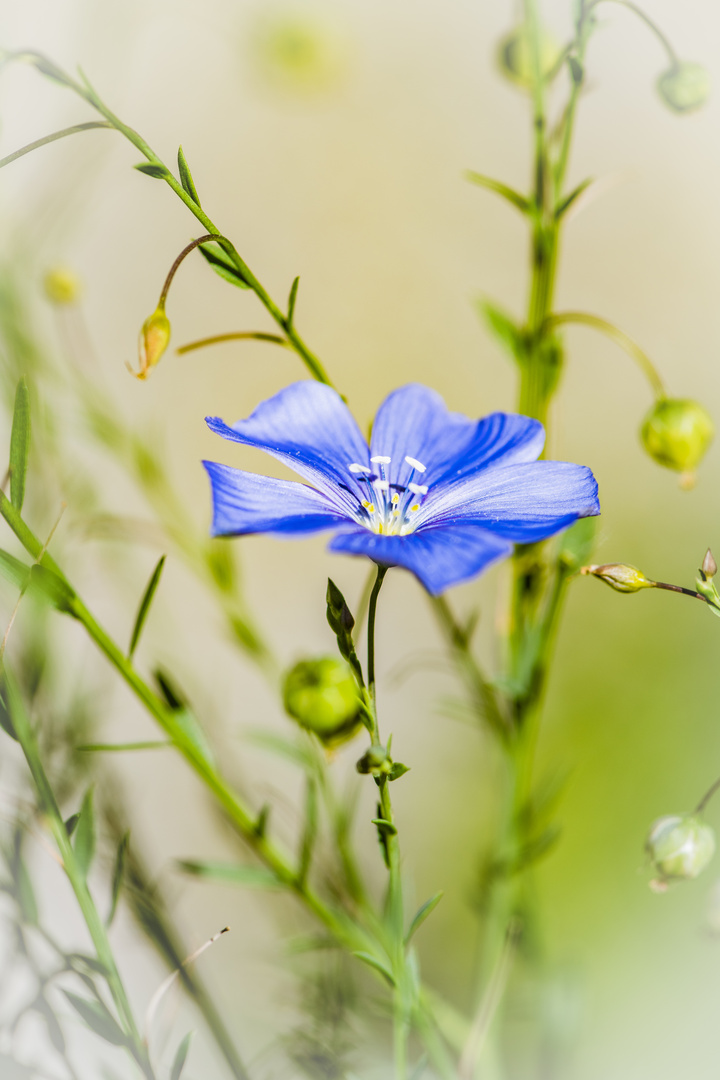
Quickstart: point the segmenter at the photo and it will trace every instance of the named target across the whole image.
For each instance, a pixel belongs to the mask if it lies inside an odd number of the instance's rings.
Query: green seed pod
[[[352,738],[361,725],[361,711],[357,684],[348,665],[339,658],[327,657],[300,661],[286,673],[283,683],[283,699],[286,712],[300,725],[313,733],[327,746],[337,745]]]
[[[497,58],[501,72],[511,81],[523,89],[531,89],[533,82],[533,61],[529,31],[522,23],[502,39],[498,47]],[[542,77],[546,77],[556,65],[560,54],[560,48],[554,38],[543,29],[539,34],[540,70]]]
[[[659,464],[685,474],[685,481],[689,486],[694,479],[694,471],[707,450],[714,435],[714,425],[707,411],[699,404],[691,400],[673,399],[660,399],[651,409],[645,417],[641,430],[641,439],[649,455]]]
[[[669,108],[678,113],[688,112],[701,107],[707,101],[710,91],[710,75],[703,66],[694,62],[679,62],[660,75],[657,82],[658,91],[663,101]]]
[[[139,340],[139,370],[132,373],[139,379],[143,380],[147,378],[151,369],[157,364],[167,348],[171,337],[171,326],[164,309],[164,304],[160,303],[154,313],[145,320],[141,329]]]
[[[633,593],[645,588],[656,588],[656,583],[645,576],[641,571],[627,564],[605,564],[585,566],[581,568],[581,574],[595,576],[617,591],[625,593]]]
[[[675,815],[660,818],[653,823],[646,841],[646,850],[659,876],[652,886],[658,891],[663,891],[670,883],[695,878],[706,868],[715,851],[715,835],[713,829],[697,817],[688,815],[683,816]]]
[[[72,269],[64,266],[57,266],[50,269],[45,275],[43,283],[46,296],[52,303],[63,306],[71,305],[77,302],[81,294],[82,290],[80,279]]]

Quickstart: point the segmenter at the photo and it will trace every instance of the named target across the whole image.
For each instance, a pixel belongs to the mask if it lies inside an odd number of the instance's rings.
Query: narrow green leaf
[[[288,327],[292,327],[294,320],[294,314],[296,302],[299,283],[299,276],[294,279],[292,284],[289,296],[288,305],[287,323]]]
[[[106,965],[97,958],[84,953],[74,952],[66,955],[66,959],[72,967],[75,972],[85,981],[97,996],[97,991],[87,973],[89,971],[107,978],[110,974]]]
[[[266,889],[278,888],[282,884],[273,872],[263,867],[252,867],[235,864],[189,860],[181,860],[177,864],[180,869],[186,873],[209,880],[255,888]]]
[[[87,878],[95,853],[96,841],[95,816],[93,806],[93,790],[91,786],[87,791],[84,797],[80,812],[80,818],[75,831],[74,849],[79,870],[83,878]]]
[[[410,767],[407,766],[400,762],[394,762],[388,776],[388,780],[392,782],[396,780],[410,771]]]
[[[0,727],[4,730],[6,734],[14,740],[18,742],[18,739],[8,706],[5,699],[5,695],[2,691],[2,685],[0,682]]]
[[[514,360],[520,363],[524,361],[526,353],[525,339],[520,328],[514,319],[493,303],[482,298],[478,303],[478,309],[489,331]]]
[[[419,908],[412,920],[405,938],[405,943],[408,944],[416,932],[433,911],[444,895],[443,891],[439,891]]]
[[[360,960],[377,971],[384,976],[391,986],[395,986],[395,979],[389,968],[380,960],[368,953],[361,951],[356,951],[352,954]]]
[[[332,579],[328,578],[326,597],[326,615],[328,623],[337,639],[338,649],[341,655],[350,665],[360,686],[364,685],[361,665],[356,652],[352,634],[355,620],[346,602],[342,593]]]
[[[153,178],[164,180],[168,179],[171,175],[168,169],[163,165],[150,162],[145,162],[133,166],[136,170]]]
[[[77,598],[76,594],[69,584],[55,572],[40,564],[34,564],[30,569],[30,579],[31,585],[36,586],[51,602],[57,610],[76,617],[76,604]]]
[[[588,178],[580,183],[577,187],[558,203],[555,209],[555,217],[557,221],[564,215],[571,206],[590,186],[594,182],[592,178]]]
[[[183,151],[182,145],[178,150],[178,167],[181,183],[183,188],[197,206],[201,205],[193,179]]]
[[[308,777],[306,787],[305,814],[305,820],[302,837],[298,873],[298,883],[303,884],[306,880],[310,868],[317,832],[317,787],[313,778]]]
[[[186,708],[175,712],[173,717],[175,725],[184,736],[195,748],[210,767],[215,768],[216,764],[215,758],[204,731],[199,721],[189,708]]]
[[[525,214],[529,213],[531,208],[531,201],[507,185],[484,175],[471,170],[467,170],[464,177],[472,183],[494,192],[504,198],[516,208]]]
[[[21,377],[16,392],[11,433],[10,448],[10,485],[11,503],[16,510],[21,511],[24,499],[31,429],[29,393],[25,377]]]
[[[138,610],[132,634],[128,654],[128,659],[132,660],[136,648],[162,574],[166,556],[162,555],[156,565],[147,585]]]
[[[130,743],[118,744],[86,744],[76,747],[77,752],[122,752],[141,751],[155,749],[164,749],[174,746],[173,742],[169,740],[164,740],[160,741],[142,741]]]
[[[397,827],[391,822],[382,818],[371,819],[371,823],[375,825],[379,831],[382,831],[388,835],[393,835],[397,834]]]
[[[26,589],[28,582],[31,568],[20,560],[0,549],[0,575],[20,589]]]
[[[130,834],[127,830],[119,842],[115,863],[112,882],[111,901],[109,912],[106,921],[106,926],[110,927],[114,919],[123,882],[126,858],[129,844]]]
[[[266,834],[271,810],[271,805],[266,803],[262,806],[255,824],[255,834],[260,838],[264,838]]]
[[[128,1039],[107,1008],[98,1001],[93,1001],[80,997],[69,991],[62,989],[63,994],[89,1028],[97,1035],[105,1041],[113,1045],[124,1046],[128,1044]]]
[[[188,1032],[183,1039],[179,1046],[175,1056],[171,1070],[170,1080],[180,1080],[186,1061],[192,1037],[193,1032]]]
[[[216,243],[209,242],[199,247],[200,253],[212,267],[215,272],[225,280],[241,288],[248,289],[250,286],[222,248]]]
[[[168,707],[173,711],[179,711],[186,708],[188,703],[187,698],[168,673],[161,668],[157,668],[153,673],[160,692]]]
[[[66,832],[69,838],[71,838],[76,829],[81,817],[81,813],[77,812],[66,819],[65,824]]]

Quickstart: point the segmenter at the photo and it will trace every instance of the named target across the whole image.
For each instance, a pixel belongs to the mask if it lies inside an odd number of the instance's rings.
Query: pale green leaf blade
[[[504,183],[471,170],[465,172],[465,178],[475,185],[480,186],[499,195],[524,214],[530,213],[531,204],[528,199]]]
[[[186,159],[181,145],[178,150],[178,167],[181,183],[183,188],[197,206],[201,205],[190,169]]]
[[[407,945],[420,927],[429,916],[438,904],[444,895],[443,891],[439,891],[419,908],[412,920],[405,939]]]
[[[209,880],[253,888],[272,889],[280,887],[281,883],[274,873],[268,869],[261,867],[253,867],[237,864],[188,860],[180,860],[177,865],[183,871],[191,875]]]
[[[10,450],[10,485],[11,503],[16,510],[21,511],[24,499],[31,429],[29,393],[25,377],[21,377],[16,392],[11,433]]]
[[[110,909],[106,921],[106,926],[110,927],[114,919],[124,878],[125,865],[129,843],[130,834],[127,830],[119,842],[114,868],[112,884]]]
[[[186,1061],[188,1054],[193,1032],[188,1032],[183,1039],[179,1046],[175,1056],[171,1070],[170,1080],[180,1080]]]
[[[165,562],[166,556],[162,555],[154,569],[144,593],[138,610],[131,638],[128,655],[128,659],[132,659],[138,643],[161,577]]]
[[[75,831],[74,849],[78,867],[83,878],[87,878],[95,854],[96,842],[96,830],[93,803],[93,789],[89,788],[84,797],[80,812],[80,818]]]
[[[240,288],[246,289],[251,288],[238,269],[232,262],[224,251],[218,244],[209,242],[200,246],[198,250],[219,276]]]

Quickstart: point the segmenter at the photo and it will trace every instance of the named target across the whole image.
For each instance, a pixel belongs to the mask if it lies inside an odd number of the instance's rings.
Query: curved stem
[[[185,247],[176,258],[169,271],[162,289],[158,304],[158,308],[164,308],[165,302],[173,279],[180,265],[189,253],[202,244],[225,239],[213,234],[206,234],[198,239],[194,240]]]
[[[630,0],[593,0],[588,9],[590,12],[602,2],[611,2],[616,3],[630,10],[647,25],[659,40],[666,51],[670,60],[673,65],[678,65],[680,61],[677,53],[667,37],[650,17],[638,6]]]
[[[70,126],[39,139],[0,159],[0,169],[27,154],[43,146],[76,133],[94,129],[112,129],[113,125],[106,121],[92,121]]]
[[[720,777],[711,786],[709,789],[701,799],[693,812],[695,815],[702,813],[711,799],[718,790],[720,790]]]
[[[177,348],[176,352],[180,355],[215,344],[238,340],[257,340],[276,344],[290,349],[288,342],[280,336],[263,332],[228,332],[199,339]]]
[[[651,385],[656,396],[660,400],[666,397],[664,385],[657,370],[647,354],[630,336],[610,322],[600,317],[585,313],[572,311],[566,312],[554,313],[546,317],[545,324],[548,328],[565,324],[574,324],[585,325],[600,331],[610,338],[638,363]]]

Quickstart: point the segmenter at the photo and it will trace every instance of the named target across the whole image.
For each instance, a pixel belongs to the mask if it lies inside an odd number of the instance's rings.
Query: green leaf
[[[136,648],[159,583],[165,562],[166,556],[162,554],[150,578],[141,601],[137,614],[131,638],[128,654],[128,659],[132,660]]]
[[[133,166],[137,171],[156,179],[166,180],[171,177],[171,173],[164,165],[150,162],[145,162]]]
[[[215,271],[225,280],[241,288],[246,289],[251,288],[239,270],[219,244],[209,242],[200,246],[198,250]]]
[[[378,829],[388,835],[397,835],[397,827],[391,822],[382,818],[376,818],[371,820],[371,823],[375,825]]]
[[[413,936],[439,903],[444,894],[443,891],[439,891],[419,908],[412,920],[405,938],[405,944],[409,943]]]
[[[187,708],[188,703],[187,698],[168,673],[158,667],[153,673],[160,692],[165,702],[172,711],[179,711]]]
[[[30,572],[30,567],[18,559],[1,549],[0,550],[0,575],[14,585],[21,589],[25,589],[28,583]]]
[[[388,981],[391,986],[395,986],[395,979],[389,968],[381,961],[369,953],[361,951],[354,951],[353,955],[364,963],[380,973]]]
[[[209,880],[240,885],[252,888],[269,889],[280,888],[282,884],[273,872],[263,867],[253,867],[227,863],[198,861],[192,860],[182,860],[177,863],[178,867],[186,873]]]
[[[16,510],[21,511],[24,499],[31,429],[29,391],[24,377],[19,380],[16,392],[12,424],[10,446],[10,483],[11,503]]]
[[[260,838],[264,838],[266,834],[271,810],[271,805],[267,803],[262,806],[254,827],[255,834]]]
[[[524,362],[526,355],[526,345],[524,336],[521,329],[515,320],[492,302],[482,299],[477,302],[479,312],[490,332],[506,351],[519,363]]]
[[[183,1039],[179,1046],[174,1059],[170,1075],[170,1080],[179,1080],[183,1071],[187,1057],[192,1037],[193,1032],[188,1032]]]
[[[306,881],[310,868],[317,832],[317,787],[313,778],[308,777],[306,788],[305,813],[305,820],[302,837],[298,873],[298,882],[302,884]]]
[[[174,713],[174,724],[200,755],[208,766],[214,769],[216,765],[215,758],[204,731],[198,719],[188,707]]]
[[[79,871],[84,879],[86,879],[94,857],[96,845],[96,838],[95,819],[93,805],[93,790],[91,786],[87,791],[84,797],[80,812],[80,818],[75,831],[74,849]]]
[[[531,201],[507,185],[484,175],[471,170],[467,170],[464,177],[472,183],[494,192],[505,199],[518,210],[525,214],[529,213],[531,208]]]
[[[30,581],[32,586],[37,586],[40,590],[60,612],[77,617],[76,608],[77,595],[67,582],[56,573],[41,564],[34,564],[30,569]]]
[[[407,766],[400,762],[394,762],[388,776],[388,781],[395,781],[409,771],[410,771],[410,767]]]
[[[300,279],[298,275],[293,281],[290,292],[288,302],[288,306],[287,323],[288,327],[292,327],[294,320],[294,314],[296,302],[299,283]]]
[[[182,186],[185,191],[196,204],[197,206],[201,205],[193,179],[183,151],[182,145],[178,150],[178,166],[179,174]]]
[[[127,830],[119,842],[115,863],[112,882],[110,910],[106,919],[106,926],[110,927],[114,919],[123,882],[126,858],[129,844],[130,834]]]
[[[77,812],[69,817],[65,822],[65,827],[68,838],[71,838],[76,829],[81,817],[81,813]]]
[[[159,741],[143,741],[120,744],[86,744],[80,745],[75,748],[77,752],[124,752],[141,751],[155,749],[165,749],[176,745],[170,740],[161,740]]]
[[[588,178],[580,183],[577,187],[558,203],[555,209],[555,215],[556,221],[560,219],[577,199],[588,189],[593,182],[593,178]]]
[[[64,989],[61,991],[88,1027],[97,1035],[105,1041],[113,1045],[122,1046],[128,1045],[128,1039],[107,1008],[98,1001],[94,1001],[82,998]]]
[[[14,740],[18,741],[17,734],[3,693],[0,685],[0,727],[4,730],[6,734]]]

